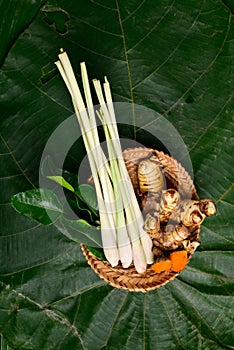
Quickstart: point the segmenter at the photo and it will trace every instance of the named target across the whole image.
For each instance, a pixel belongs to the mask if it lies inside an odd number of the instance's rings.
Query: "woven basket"
[[[136,271],[133,265],[126,269],[119,265],[113,268],[108,262],[102,261],[95,256],[81,243],[81,248],[83,253],[86,258],[89,265],[97,274],[113,287],[124,289],[137,292],[146,292],[157,288],[164,285],[175,278],[180,273],[171,271],[166,271],[159,273],[154,272],[149,266],[144,274],[140,274]],[[198,199],[195,187],[191,178],[184,168],[176,160],[160,151],[147,148],[129,148],[124,151],[123,154],[127,169],[135,190],[136,192],[138,188],[137,168],[139,163],[142,159],[150,158],[153,154],[157,156],[165,176],[167,184],[167,188],[174,188],[178,190],[182,198],[187,198]],[[198,239],[200,232],[200,226],[198,226],[196,230],[196,240]],[[188,257],[187,264],[192,256],[192,252]]]

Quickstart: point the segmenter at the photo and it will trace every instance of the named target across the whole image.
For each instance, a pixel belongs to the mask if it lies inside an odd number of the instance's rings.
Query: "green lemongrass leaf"
[[[82,219],[76,220],[70,220],[66,218],[62,215],[56,222],[56,227],[68,238],[73,241],[77,243],[82,243],[89,246],[102,248],[101,231],[99,227],[96,227],[91,225],[86,221]]]
[[[61,176],[47,176],[47,178],[54,181],[59,184],[63,187],[72,192],[75,192],[75,190],[72,185],[71,185]]]
[[[62,204],[59,201],[55,194],[51,191],[47,189],[32,189],[34,190],[29,190],[25,192],[21,192],[11,197],[11,203],[15,210],[21,214],[31,219],[33,219],[44,225],[48,225],[55,221],[63,212]]]

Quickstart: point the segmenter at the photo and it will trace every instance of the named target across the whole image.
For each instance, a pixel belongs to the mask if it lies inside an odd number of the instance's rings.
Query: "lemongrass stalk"
[[[131,264],[133,260],[132,246],[131,245],[127,230],[123,208],[123,204],[122,199],[117,192],[119,187],[115,186],[116,187],[117,187],[115,190],[117,202],[116,211],[116,226],[117,238],[117,242],[119,253],[119,257],[123,267],[128,268]]]
[[[93,160],[94,152],[89,150],[89,146],[87,142],[87,137],[86,133],[83,133],[83,137],[86,147],[92,174],[93,175],[94,183],[97,195],[98,204],[100,219],[101,227],[101,231],[102,241],[104,253],[107,259],[113,267],[118,265],[119,258],[118,249],[117,251],[116,232],[115,223],[113,219],[113,215],[111,215],[108,211],[106,207],[106,201],[104,200],[101,185],[98,176],[98,171],[94,159]],[[76,104],[74,104],[74,108],[77,114],[78,113]]]
[[[126,195],[126,189],[124,189],[124,182],[122,187],[120,186],[121,195],[122,195],[125,205],[126,219],[126,223],[131,240],[132,244],[134,265],[138,272],[143,273],[146,269],[146,262],[152,263],[152,251],[146,250],[147,254],[147,259],[146,259],[144,250],[139,239],[140,239],[139,228],[134,220],[134,215],[133,215],[129,205],[127,205],[128,200],[130,197]],[[101,105],[103,118],[103,122],[109,122],[108,129],[111,134],[111,125],[107,109],[103,98],[101,86],[99,81],[95,80],[94,83],[95,88],[99,101]],[[117,157],[122,157],[122,152],[120,142],[119,142],[119,147],[117,148],[113,145]],[[112,136],[119,141],[118,135],[113,135],[112,132]],[[119,180],[121,181],[120,173],[118,175]],[[135,198],[134,190],[132,193]],[[125,167],[125,163],[121,165]],[[151,244],[152,249],[152,242],[150,238]],[[129,183],[131,183],[130,180],[129,178]]]
[[[143,248],[135,244],[136,248],[135,258],[138,261],[139,269],[144,270],[145,260],[143,256],[145,252],[146,262],[149,264],[153,263],[152,242],[151,238],[148,235],[143,229],[143,219],[134,191],[133,187],[126,168],[125,163],[122,156],[122,151],[117,128],[114,111],[112,103],[110,90],[106,83],[104,84],[104,88],[108,105],[108,107],[112,105],[112,109],[110,113],[108,109],[107,109],[102,93],[100,82],[94,79],[94,84],[98,99],[102,109],[102,121],[107,123],[108,129],[110,133],[110,137],[112,141],[115,153],[118,158],[119,167],[121,172],[120,178],[124,179],[123,183],[122,192],[123,200],[125,204],[126,217],[128,226],[131,222],[131,229],[127,229],[131,236],[131,242],[137,241],[140,238],[142,241]],[[136,266],[136,261],[134,261],[134,265]],[[143,249],[143,253],[139,252]],[[126,205],[127,201],[130,204]]]
[[[121,153],[118,149],[118,153],[120,156],[118,159],[122,177],[129,185],[127,189],[129,195],[131,199],[130,205],[133,213],[137,222],[141,239],[142,244],[146,255],[147,263],[152,264],[154,260],[153,258],[152,247],[153,244],[151,239],[147,233],[143,229],[144,220],[138,203],[135,195],[133,187],[126,168],[124,160],[122,156],[122,150]],[[117,148],[121,150],[121,145],[119,139],[118,131],[113,104],[109,82],[105,76],[104,90],[111,124],[110,133],[112,130],[112,137],[118,140],[117,144],[113,143]]]
[[[152,250],[153,244],[152,240],[148,234],[143,230],[144,221],[140,208],[135,196],[134,190],[129,186],[129,182],[125,182],[126,180],[125,175],[124,177],[123,171],[121,171],[121,176],[124,180],[124,183],[125,193],[127,193],[127,197],[130,198],[129,203],[129,211],[130,211],[132,215],[132,219],[135,223],[137,226],[137,228],[142,245],[145,253],[147,264],[152,264],[154,260],[154,256]],[[120,164],[120,169],[122,170],[122,168]]]
[[[113,218],[113,215],[109,215],[105,206],[105,200],[103,200],[103,195],[102,191],[97,174],[97,167],[94,156],[93,151],[101,144],[95,145],[92,138],[89,134],[92,131],[81,94],[77,83],[69,60],[65,52],[59,55],[60,62],[55,62],[66,84],[71,95],[76,114],[81,128],[82,134],[89,159],[92,173],[94,178],[95,186],[97,193],[97,197],[99,201],[100,217],[101,227],[104,244],[104,250],[107,260],[111,263],[112,267],[117,265],[119,259],[117,246],[116,242],[115,225]],[[108,193],[108,191],[105,191],[105,197]]]
[[[109,228],[112,229],[112,232],[115,233],[116,227],[116,218],[114,214],[116,213],[115,203],[114,199],[115,199],[114,193],[111,182],[109,176],[110,173],[107,174],[106,169],[110,169],[109,168],[107,161],[101,148],[98,134],[95,116],[91,94],[88,76],[85,64],[83,61],[81,64],[81,72],[82,80],[86,101],[88,113],[89,115],[90,125],[92,129],[92,135],[94,142],[98,147],[97,151],[94,156],[96,162],[97,170],[99,175],[103,193],[104,201],[106,205],[106,210],[109,221]],[[110,238],[111,233],[105,230],[103,237],[103,242],[104,252],[107,258],[111,251],[108,247],[107,243]],[[116,241],[116,247],[113,247],[114,251],[117,250],[118,243]],[[118,252],[119,257],[121,260],[121,255],[119,251]]]
[[[112,148],[108,130],[106,125],[104,123],[103,125],[107,143],[108,152],[109,154],[110,166],[113,182],[115,196],[116,204],[116,220],[117,242],[119,251],[119,255],[121,263],[124,268],[128,268],[132,262],[133,258],[132,248],[128,234],[125,219],[124,210],[123,212],[124,205],[122,197],[119,191],[119,184],[120,180],[118,176],[118,167],[116,159],[113,153],[113,148]],[[98,112],[99,117],[101,117]]]
[[[98,113],[99,118],[102,120],[104,127],[105,134],[107,142],[108,151],[111,164],[113,167],[113,171],[111,168],[113,175],[115,184],[120,184],[119,188],[122,199],[121,203],[125,203],[124,208],[126,215],[126,224],[127,230],[125,234],[128,232],[132,243],[133,261],[136,269],[139,273],[143,273],[146,269],[146,264],[147,262],[141,242],[139,241],[139,237],[138,228],[134,219],[131,211],[128,205],[126,205],[129,199],[126,194],[126,190],[121,184],[122,181],[120,173],[118,164],[116,159],[117,155],[115,152],[112,140],[110,134],[110,125],[105,124],[103,112],[102,113]],[[102,97],[102,92],[100,89],[101,87],[97,80],[95,82],[96,88],[98,92],[100,98],[99,99],[100,102],[103,102]],[[128,248],[128,243],[129,239],[126,235],[126,252]],[[150,264],[152,262],[150,258]]]
[[[132,246],[132,256],[134,265],[136,269],[139,273],[141,273],[145,272],[146,268],[147,262],[146,256],[142,245],[140,240],[139,229],[137,224],[131,211],[129,204],[130,197],[128,197],[126,192],[126,188],[123,184],[119,169],[118,163],[116,161],[115,166],[116,180],[119,184],[119,191],[121,195],[122,199],[122,201],[124,204],[124,208],[126,219],[126,226],[128,234],[129,235]]]
[[[94,154],[93,152],[88,150],[87,142],[85,142],[90,165],[92,174],[93,174],[94,183],[97,195],[98,205],[100,218],[102,242],[104,253],[107,259],[113,267],[118,265],[119,257],[117,246],[115,221],[113,216],[108,209],[106,202],[103,196],[101,185],[99,181],[98,175],[98,171],[96,168],[95,163],[92,157]],[[76,105],[73,105],[77,114],[80,111],[76,111]],[[86,139],[85,133],[83,134],[84,142]]]
[[[138,228],[128,204],[127,203],[129,199],[126,194],[125,189],[123,185],[115,152],[111,137],[110,136],[110,130],[103,120],[104,129],[107,142],[109,156],[111,164],[112,165],[111,170],[113,173],[114,183],[119,185],[119,190],[118,192],[121,197],[121,202],[124,203],[124,209],[126,216],[126,220],[125,224],[127,229],[126,232],[130,238],[132,245],[132,254],[134,265],[136,269],[139,273],[143,273],[146,269],[147,261],[143,247],[140,241],[140,238]],[[126,250],[127,252],[129,238],[126,242]],[[99,117],[103,118],[101,113],[98,113]]]
[[[96,124],[92,100],[87,73],[84,63],[81,64],[82,79],[88,111],[88,115],[70,63],[66,53],[59,54],[60,62],[56,63],[72,97],[74,106],[81,129],[88,155],[97,193],[100,197],[100,207],[103,207],[103,213],[101,209],[100,218],[103,236],[108,241],[107,245],[114,246],[114,251],[118,250],[115,242],[116,234],[114,224],[116,224],[119,250],[121,246],[121,238],[124,242],[128,236],[127,230],[130,233],[133,250],[133,258],[135,266],[138,272],[145,272],[146,264],[142,243],[147,256],[150,245],[145,237],[149,238],[147,234],[141,241],[139,240],[140,228],[134,218],[134,208],[131,204],[124,209],[126,217],[126,222],[122,208],[123,200],[128,200],[129,196],[133,194],[133,202],[137,203],[134,191],[125,188],[126,194],[122,185],[120,191],[122,199],[117,203],[116,222],[114,220],[114,215],[111,215],[114,208],[110,208],[111,199],[113,196],[111,182],[109,178],[110,173],[106,159],[100,145]],[[114,140],[112,152],[115,152],[118,160],[111,163],[111,169],[113,184],[121,181],[120,174],[118,166],[124,165],[125,171],[120,168],[122,176],[127,177],[128,174],[123,160],[121,147],[118,134],[112,102],[110,89],[107,80],[104,85],[106,100],[110,103],[107,110],[99,82],[97,83],[99,87],[97,95],[107,121],[112,122],[114,126],[110,128],[109,133]],[[122,264],[127,267],[132,258],[132,254],[127,254],[127,247],[126,250],[122,249],[121,258]],[[109,259],[106,252],[104,251],[107,258],[113,266],[117,264],[118,260],[118,252],[112,255],[111,250]],[[114,194],[117,198],[118,192],[114,184]],[[139,221],[143,223],[143,219]],[[150,262],[148,257],[147,262]],[[100,178],[101,184],[99,183]]]
[[[85,95],[88,113],[89,115],[90,125],[92,129],[95,143],[100,145],[96,122],[94,107],[93,105],[91,93],[89,81],[86,67],[85,62],[81,62],[80,67],[81,65],[81,73],[83,86]],[[100,146],[100,149],[97,155],[97,164],[101,164],[99,156],[100,157],[102,157],[102,164],[104,163],[105,167],[108,172],[109,176],[111,176],[110,171],[107,160]]]
[[[126,218],[126,222],[125,222],[128,235],[130,239],[132,246],[132,256],[134,265],[136,269],[139,273],[141,273],[145,272],[147,262],[144,250],[141,244],[140,238],[137,225],[133,218],[131,211],[127,203],[127,199],[125,195],[124,187],[122,186],[121,181],[120,173],[118,172],[116,173],[119,175],[115,176],[119,179],[118,181],[120,184],[120,192],[122,197],[122,201],[124,204],[124,210]],[[118,165],[116,165],[117,170],[118,169]]]
[[[100,145],[99,137],[98,135],[96,122],[94,109],[91,94],[88,76],[85,64],[83,61],[81,64],[81,72],[82,80],[86,101],[89,118],[94,144],[99,146],[97,147],[94,157],[98,168],[98,172],[103,189],[104,197],[107,204],[108,202],[108,208],[110,211],[110,213],[115,213],[115,209],[114,194],[111,182],[108,174],[110,175],[109,170],[107,175],[106,173],[106,169],[110,170],[109,169],[108,163]],[[113,214],[113,218],[115,222],[115,218]]]

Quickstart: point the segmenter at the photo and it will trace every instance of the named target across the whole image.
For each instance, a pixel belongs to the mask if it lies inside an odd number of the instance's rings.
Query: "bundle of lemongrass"
[[[138,273],[144,273],[148,264],[153,264],[152,241],[148,234],[143,229],[144,220],[137,201],[132,184],[123,159],[122,152],[111,94],[110,86],[106,78],[103,85],[105,98],[104,98],[100,81],[93,80],[94,87],[97,95],[100,106],[97,114],[101,121],[104,129],[107,145],[109,161],[107,159],[100,145],[94,109],[86,67],[84,62],[81,63],[81,73],[86,105],[85,105],[67,54],[62,49],[59,55],[59,60],[55,62],[70,93],[83,138],[89,161],[97,196],[99,210],[101,229],[101,234],[104,253],[106,258],[113,267],[118,265],[119,260],[124,268],[128,268],[132,261]]]

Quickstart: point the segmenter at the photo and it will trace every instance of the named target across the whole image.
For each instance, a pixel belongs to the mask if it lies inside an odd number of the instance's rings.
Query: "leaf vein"
[[[222,51],[223,48],[229,33],[231,25],[231,14],[229,17],[229,21],[226,33],[223,41],[216,55],[205,70],[198,76],[186,91],[182,94],[180,98],[178,98],[176,102],[166,111],[165,111],[163,115],[166,115],[180,102],[191,90],[200,80],[205,74],[207,74],[215,63],[219,56]]]
[[[183,36],[183,37],[171,52],[163,62],[148,75],[143,79],[135,85],[133,86],[133,90],[135,89],[148,79],[153,75],[159,71],[169,60],[179,48],[189,35],[192,29],[195,25],[200,15],[202,10],[202,5],[201,8],[194,20],[187,32],[187,34]],[[204,0],[203,0],[203,4],[204,2]],[[173,2],[172,6],[174,4]]]
[[[3,137],[1,133],[0,134],[1,139],[5,146],[7,148],[10,155],[16,165],[22,174],[33,188],[35,188],[35,186],[30,179],[23,169],[18,161],[15,156],[13,152],[10,147],[6,141]]]
[[[163,20],[167,15],[169,13],[175,2],[175,0],[174,0],[170,6],[169,6],[165,12],[160,18],[154,26],[149,30],[145,36],[144,36],[136,43],[130,48],[128,49],[128,53],[134,49],[142,43],[140,42],[143,42],[152,32],[156,30],[156,29]],[[150,74],[150,75],[154,73],[154,72]],[[134,86],[134,89],[136,86],[138,85]],[[148,78],[147,76],[146,80]]]
[[[196,272],[194,273],[199,273],[199,274],[211,277],[213,277],[219,280],[220,281],[233,281],[234,279],[234,278],[230,277],[222,276],[212,273],[214,272],[210,273],[209,273],[205,271],[201,271],[199,268],[199,270],[195,268],[191,267],[187,266],[189,267],[186,267],[186,270],[190,270],[192,273]],[[222,288],[226,291],[224,288],[224,287]],[[230,292],[229,295],[231,296]]]
[[[131,14],[129,11],[129,15],[122,20],[123,23],[133,16],[136,12],[137,14],[137,10],[138,12],[140,8],[145,4],[146,0],[143,0],[135,9]]]
[[[185,293],[182,292],[176,285],[176,283],[172,283],[174,284],[174,288],[176,288],[179,293],[181,293],[182,296],[196,313],[209,330],[212,335],[213,335],[213,339],[212,340],[216,339],[217,342],[226,348],[230,348],[224,345],[220,339],[216,334],[211,326],[202,315],[198,309],[194,305],[190,300]],[[185,283],[181,281],[180,279],[180,283]],[[207,339],[211,339],[208,337],[207,335]],[[220,307],[220,305],[216,305],[219,307]],[[196,328],[198,329],[197,326]]]
[[[224,193],[216,200],[216,204],[217,204],[221,201],[222,201],[225,196],[231,191],[234,185],[234,183],[232,183]]]
[[[93,0],[90,0],[90,2],[96,5],[101,7],[112,11],[116,11],[116,8],[112,8],[97,2]]]
[[[127,299],[128,293],[126,293],[125,297],[124,297],[122,302],[119,306],[119,307],[116,311],[116,315],[112,323],[112,325],[107,335],[107,336],[104,346],[106,346],[107,347],[109,339],[110,339],[111,334],[113,330],[119,315]]]
[[[31,231],[40,227],[41,226],[43,225],[40,224],[38,224],[25,230],[13,233],[11,233],[7,235],[0,236],[0,240],[3,239],[10,237],[14,237],[25,233]]]
[[[39,303],[27,296],[19,292],[12,288],[11,292],[16,295],[17,298],[25,300],[30,304],[37,308],[39,312],[40,311],[43,312],[47,317],[56,322],[57,322],[66,327],[68,327],[69,331],[72,330],[74,336],[79,339],[81,344],[83,344],[83,342],[77,328],[69,322],[69,321],[66,317],[62,317],[61,314],[56,313],[54,310],[49,309],[43,305]],[[0,284],[6,289],[10,289],[10,286],[0,281]],[[85,349],[84,345],[82,349]]]
[[[223,106],[221,108],[219,112],[218,113],[207,127],[205,127],[203,132],[202,133],[195,142],[189,149],[189,153],[194,149],[203,137],[204,137],[208,130],[209,130],[219,117],[223,111],[226,107],[228,103],[229,103],[233,96],[233,94],[231,94],[227,99]]]
[[[19,64],[18,63],[16,57],[15,58],[15,65],[16,65],[18,69],[24,77],[24,78],[31,86],[37,90],[43,95],[45,96],[54,103],[60,107],[61,107],[66,110],[70,112],[71,112],[71,110],[65,106],[60,103],[49,95],[42,89],[38,86],[31,80],[26,76],[23,70]]]
[[[61,302],[65,300],[68,300],[75,297],[80,296],[85,293],[93,289],[97,289],[95,288],[100,287],[106,285],[106,282],[101,280],[97,282],[92,284],[92,285],[81,290],[77,291],[74,293],[70,295],[64,297],[60,299],[58,299],[47,305],[49,306],[56,305],[56,304]],[[86,267],[89,268],[89,266]]]
[[[23,176],[23,174],[21,173],[12,175],[6,176],[4,176],[0,177],[0,179],[6,180],[11,179],[15,177]]]
[[[186,348],[184,348],[182,343],[180,339],[176,329],[171,318],[167,307],[159,290],[157,290],[157,293],[162,304],[170,324],[176,339],[178,344],[180,347],[180,349],[182,349],[186,350]]]
[[[132,80],[131,75],[130,64],[129,62],[127,48],[125,34],[123,25],[121,17],[120,9],[119,7],[118,0],[116,0],[116,5],[118,13],[119,22],[121,31],[122,33],[123,41],[124,53],[126,61],[127,67],[128,78],[129,82],[130,96],[132,103],[132,114],[134,130],[134,139],[136,139],[136,119],[134,105],[134,98]]]
[[[234,243],[234,241],[231,240],[223,236],[219,233],[212,230],[204,225],[203,228],[208,231],[219,237],[220,237],[229,243]]]
[[[130,99],[125,96],[123,96],[114,92],[113,91],[113,96],[115,96],[119,98],[128,101],[126,102],[131,102],[131,99]]]
[[[69,38],[65,39],[70,42],[74,45],[87,51],[88,52],[89,52],[100,57],[101,57],[111,60],[119,62],[123,62],[126,63],[126,61],[118,58],[105,55],[84,46],[79,43],[78,43],[73,40]]]
[[[80,18],[74,17],[76,19],[80,21],[78,22],[81,22],[94,29],[99,31],[99,32],[107,34],[111,36],[120,37],[122,37],[122,35],[111,32],[108,31],[94,25]]]
[[[45,265],[49,263],[54,261],[62,256],[67,254],[69,252],[76,248],[77,244],[75,245],[72,246],[72,247],[62,251],[62,252],[53,257],[46,260],[42,262],[42,261],[30,266],[26,267],[23,268],[15,271],[13,271],[9,273],[4,273],[0,275],[1,276],[12,276],[10,275],[14,274],[30,270],[31,269],[36,267],[40,267]]]

